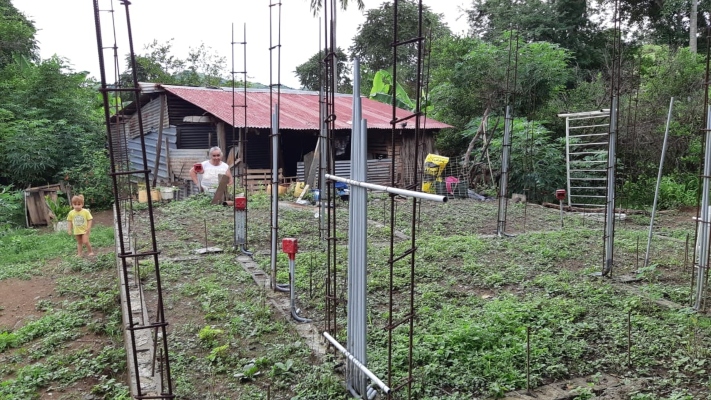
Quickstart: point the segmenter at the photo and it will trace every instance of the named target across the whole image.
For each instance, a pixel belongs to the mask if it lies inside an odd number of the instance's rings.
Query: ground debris
[[[502,398],[505,400],[572,400],[579,397],[585,393],[590,393],[594,395],[596,399],[619,400],[629,398],[630,394],[640,391],[645,385],[650,378],[632,379],[621,379],[608,374],[602,374],[556,382],[532,390],[528,393],[524,390],[520,390],[508,393]]]

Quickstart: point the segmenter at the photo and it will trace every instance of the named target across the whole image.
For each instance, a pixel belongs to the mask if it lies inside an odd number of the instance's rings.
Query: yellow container
[[[148,200],[147,190],[143,189],[145,190],[139,190],[138,193],[138,199],[139,203],[146,203]],[[161,199],[160,192],[158,189],[155,189],[151,190],[151,199],[153,202],[158,201]]]
[[[299,197],[303,191],[305,184],[304,182],[296,182],[296,183],[294,187],[294,197]]]
[[[279,184],[278,187],[278,195],[281,195],[279,196],[286,194],[289,187],[289,185],[287,184]],[[271,185],[270,183],[267,187],[267,194],[271,194]]]

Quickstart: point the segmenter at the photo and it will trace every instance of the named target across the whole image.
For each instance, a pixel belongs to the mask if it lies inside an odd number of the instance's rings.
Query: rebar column
[[[605,244],[604,249],[604,264],[602,272],[602,276],[607,276],[611,274],[614,261],[614,235],[615,213],[615,203],[616,149],[618,101],[618,97],[614,95],[612,102],[610,122],[610,126],[607,167],[606,211],[604,240]]]
[[[504,134],[502,146],[501,175],[499,185],[498,198],[499,202],[497,228],[497,235],[502,236],[506,235],[505,231],[506,225],[506,216],[508,200],[507,196],[509,168],[511,145],[511,137],[513,121],[512,112],[512,106],[508,105],[506,108]]]

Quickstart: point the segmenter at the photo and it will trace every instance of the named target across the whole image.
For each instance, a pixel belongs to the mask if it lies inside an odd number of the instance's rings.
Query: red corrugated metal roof
[[[180,86],[160,85],[165,90],[199,107],[228,124],[238,127],[244,127],[244,94],[242,89],[236,89],[233,94],[232,89],[185,87]],[[319,97],[317,92],[282,90],[280,97],[280,118],[279,125],[281,129],[319,130]],[[255,128],[271,128],[270,94],[268,89],[247,90],[247,126]],[[366,119],[369,128],[391,129],[392,106],[362,97],[362,117]],[[336,95],[335,100],[336,117],[335,129],[350,129],[352,114],[352,95]],[[450,128],[451,126],[429,118],[422,117],[421,128],[436,129]],[[411,114],[408,110],[397,109],[397,119],[404,118]],[[415,124],[413,118],[408,121],[406,129],[414,129]],[[273,104],[277,101],[276,90],[273,94]],[[233,117],[233,104],[235,105]]]

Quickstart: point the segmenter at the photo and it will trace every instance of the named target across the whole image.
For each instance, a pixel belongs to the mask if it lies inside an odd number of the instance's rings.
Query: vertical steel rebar
[[[628,368],[631,368],[631,349],[632,345],[631,324],[631,317],[632,309],[628,310],[628,316],[627,320],[628,324],[628,343],[627,360]]]

